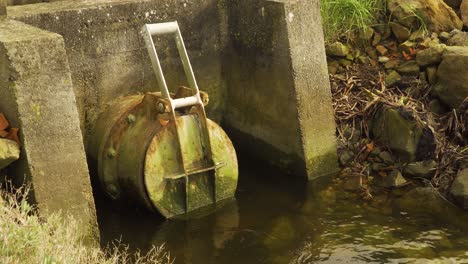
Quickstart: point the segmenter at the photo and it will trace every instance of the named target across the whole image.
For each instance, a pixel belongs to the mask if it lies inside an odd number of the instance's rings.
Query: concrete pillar
[[[78,113],[72,84],[70,71],[62,37],[58,34],[52,33],[12,20],[0,21],[0,112],[4,113],[13,127],[19,127],[22,148],[20,160],[12,164],[10,175],[16,175],[12,180],[18,184],[31,183],[33,191],[30,197],[37,204],[40,214],[45,215],[60,212],[73,215],[81,224],[88,237],[94,238],[98,236],[94,202],[84,149]]]
[[[305,175],[310,179],[338,172],[337,157],[336,132],[327,67],[319,5],[319,0],[289,0],[279,1],[257,0],[226,1],[229,12],[229,23],[232,46],[232,51],[226,62],[228,90],[227,110],[225,117],[225,123],[237,143],[241,142],[249,152],[297,174]]]
[[[0,20],[5,19],[7,15],[7,11],[6,7],[7,5],[6,0],[0,0]]]

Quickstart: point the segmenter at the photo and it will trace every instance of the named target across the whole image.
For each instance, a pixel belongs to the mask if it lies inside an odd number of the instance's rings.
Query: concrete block
[[[11,165],[11,175],[16,175],[13,179],[17,184],[30,183],[33,189],[31,197],[38,206],[40,213],[44,215],[60,212],[72,214],[75,218],[81,222],[88,235],[92,237],[98,236],[94,202],[79,123],[79,118],[73,91],[70,71],[62,37],[58,35],[12,20],[5,20],[0,23],[0,112],[3,112],[13,127],[19,127],[22,148],[20,160]]]
[[[5,19],[7,15],[7,11],[6,7],[7,5],[6,0],[0,0],[0,20],[3,19]]]
[[[232,51],[226,63],[228,90],[227,110],[225,116],[225,122],[236,142],[244,142],[248,151],[273,163],[283,167],[297,174],[306,175],[309,179],[337,172],[336,134],[328,74],[319,6],[319,0],[279,1],[252,0],[226,1],[229,12],[229,30],[232,43]]]
[[[221,54],[225,43],[219,29],[219,18],[217,0],[168,1],[164,0],[107,0],[99,1],[75,0],[40,4],[8,7],[10,17],[45,30],[57,33],[63,36],[71,69],[73,83],[85,137],[92,131],[98,114],[110,101],[120,96],[142,92],[159,90],[156,81],[140,30],[145,23],[156,23],[176,20],[179,22],[200,88],[208,92],[212,103],[207,107],[208,115],[219,122],[223,113],[226,87],[220,68],[222,64]],[[163,37],[155,39],[169,86],[174,90],[180,85],[187,85],[175,45],[171,39]]]
[[[47,0],[4,0],[8,6],[19,5],[35,4],[36,3],[47,2]]]

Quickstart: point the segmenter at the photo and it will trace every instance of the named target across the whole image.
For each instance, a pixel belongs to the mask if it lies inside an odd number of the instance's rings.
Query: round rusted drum
[[[237,187],[238,175],[237,157],[231,141],[221,127],[211,120],[206,120],[210,146],[206,146],[201,127],[201,117],[188,111],[177,114],[175,121],[161,108],[160,97],[156,94],[147,94],[121,98],[109,105],[99,117],[94,134],[90,141],[89,152],[97,163],[99,181],[105,193],[114,200],[132,200],[160,213],[167,218],[178,216],[234,196]]]

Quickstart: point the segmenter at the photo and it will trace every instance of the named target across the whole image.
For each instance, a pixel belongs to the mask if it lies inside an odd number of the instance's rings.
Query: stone
[[[354,157],[354,153],[352,151],[346,150],[342,152],[341,152],[339,156],[339,160],[341,165],[346,165],[350,163]]]
[[[412,41],[407,40],[407,41],[404,42],[399,45],[399,50],[403,52],[410,53],[412,48],[414,48],[416,45],[416,43]]]
[[[380,177],[378,181],[377,182],[378,185],[385,188],[390,188],[401,187],[407,184],[407,182],[405,178],[404,178],[399,170],[396,169],[391,171],[388,175],[384,177]]]
[[[390,61],[390,58],[389,58],[385,56],[379,56],[378,61],[381,63],[386,63]]]
[[[419,143],[429,141],[426,137],[434,136],[425,134],[426,129],[424,124],[418,124],[407,110],[403,109],[393,108],[391,106],[383,105],[377,112],[373,119],[372,123],[370,127],[372,133],[372,137],[377,141],[390,148],[393,154],[397,155],[398,159],[405,162],[412,162],[420,158],[422,154],[420,150],[424,146]],[[426,153],[434,152],[435,148],[435,144],[433,145],[428,144]]]
[[[33,189],[29,198],[37,205],[38,211],[43,217],[53,213],[63,213],[72,215],[80,224],[80,228],[90,241],[94,241],[99,236],[91,184],[75,98],[68,61],[63,39],[60,35],[46,31],[12,20],[0,21],[0,108],[13,127],[20,127],[21,153],[20,159],[9,166],[8,170],[13,182],[19,186],[26,183],[32,184]]]
[[[468,96],[468,47],[447,47],[447,48],[442,57],[442,61],[438,68],[437,75],[438,80],[432,89],[432,93],[442,100],[441,101],[450,106],[456,109]]]
[[[452,46],[468,46],[468,32],[459,31],[457,30],[452,33],[450,38],[447,42],[447,45]]]
[[[341,59],[338,61],[341,66],[346,67],[350,66],[352,63],[352,61],[345,59]]]
[[[358,175],[352,175],[354,176],[349,176],[345,178],[342,185],[344,190],[349,191],[357,191],[361,189],[362,187],[362,176]]]
[[[388,166],[389,165],[383,164],[385,163],[374,162],[371,167],[372,169],[372,171],[377,172],[379,172]]]
[[[442,60],[442,56],[444,52],[446,49],[446,45],[442,44],[437,45],[424,50],[419,51],[416,56],[416,62],[417,62],[419,66],[424,67],[431,65],[439,64]]]
[[[413,214],[427,214],[429,213],[434,216],[441,220],[445,219],[449,219],[452,221],[451,217],[457,217],[456,208],[446,201],[434,188],[428,187],[419,187],[412,189],[401,197],[393,201],[395,205],[399,210]]]
[[[450,33],[443,31],[445,32],[441,32],[439,36],[439,37],[441,40],[446,42],[451,36]]]
[[[420,30],[420,20],[423,21],[429,31],[438,33],[444,31],[449,32],[454,29],[461,29],[463,25],[462,22],[452,8],[451,8],[441,0],[389,0],[387,4],[388,10],[394,19],[403,26],[411,30]]]
[[[426,75],[428,83],[431,84],[431,85],[436,83],[437,81],[437,67],[435,66],[430,66],[426,68]]]
[[[373,45],[371,46],[377,46],[379,44],[382,39],[382,35],[379,33],[375,32],[374,35],[373,39],[371,44]]]
[[[371,153],[372,156],[378,156],[382,151],[382,149],[380,147],[376,146],[375,146]]]
[[[466,27],[468,27],[468,2],[467,0],[463,0],[462,4],[460,6],[461,17],[464,25]]]
[[[378,45],[374,48],[376,49],[380,56],[384,56],[388,53],[388,49],[386,48],[382,45]]]
[[[327,73],[326,55],[320,14],[319,1],[262,1],[241,0],[225,2],[233,6],[229,10],[229,33],[234,48],[222,71],[229,72],[227,98],[229,98],[223,121],[224,127],[234,141],[239,143],[238,149],[245,149],[250,153],[276,166],[291,172],[296,176],[312,179],[322,176],[332,175],[339,171],[337,151],[336,130],[329,77]],[[206,20],[206,15],[202,15],[200,19]],[[285,19],[284,14],[289,14]],[[186,15],[185,11],[180,15]]]
[[[369,57],[374,60],[377,60],[378,59],[378,55],[376,49],[372,47],[366,47],[366,52]]]
[[[427,35],[426,31],[420,29],[411,33],[409,40],[413,42],[419,42],[423,40]]]
[[[391,60],[386,63],[385,62],[384,68],[388,70],[394,69],[394,68],[398,67],[401,63],[401,61],[396,59],[393,59]]]
[[[447,109],[441,104],[439,100],[435,99],[434,99],[430,101],[429,106],[430,111],[436,114],[441,115],[447,112]]]
[[[340,42],[335,42],[333,43],[327,47],[327,51],[326,51],[328,55],[333,56],[341,57],[345,57],[350,53],[350,49],[344,44]]]
[[[369,58],[365,56],[359,56],[357,59],[358,61],[364,64],[368,63],[369,62]]]
[[[390,87],[390,86],[394,86],[393,85],[401,80],[401,75],[397,72],[395,71],[391,71],[390,73],[386,75],[385,80],[385,84]]]
[[[424,161],[414,162],[407,164],[404,168],[404,173],[409,176],[414,177],[429,179],[431,179],[434,174],[435,174],[437,166],[437,163],[433,160],[427,160],[429,161]]]
[[[393,33],[399,42],[401,43],[409,39],[410,35],[411,34],[409,29],[397,23],[391,22],[390,21],[390,25]]]
[[[461,170],[457,175],[450,189],[450,193],[461,207],[465,209],[468,209],[468,167],[467,169]]]
[[[390,165],[394,164],[394,161],[392,155],[387,151],[382,151],[378,156],[385,164]]]
[[[340,66],[340,63],[338,61],[334,60],[333,60],[329,62],[328,63],[328,70],[329,74],[335,75],[338,70]]]
[[[19,159],[20,155],[20,150],[19,146],[16,142],[6,139],[4,139],[0,138],[0,170],[4,169],[5,168],[15,161]]]
[[[362,40],[369,41],[371,40],[374,34],[374,30],[370,27],[366,27],[365,29],[360,32],[360,37]]]
[[[419,42],[419,47],[422,48],[428,48],[439,45],[440,44],[440,40],[437,38],[434,39],[427,37],[420,43]]]
[[[409,75],[418,75],[420,71],[420,69],[418,64],[416,61],[412,60],[413,61],[408,61],[403,63],[396,68],[396,71],[400,73],[400,74]]]

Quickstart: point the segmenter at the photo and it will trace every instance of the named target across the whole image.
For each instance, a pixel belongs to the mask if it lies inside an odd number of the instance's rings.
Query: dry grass
[[[164,251],[163,247],[155,247],[147,254],[138,253],[134,254],[129,253],[128,248],[117,244],[107,250],[103,250],[97,246],[87,245],[83,241],[83,237],[80,233],[77,221],[70,217],[65,219],[56,215],[43,220],[35,213],[33,207],[24,199],[27,192],[24,188],[10,192],[0,191],[0,263],[12,264],[19,263],[31,264],[42,263],[46,264],[59,263],[102,263],[106,264],[129,263],[171,263],[170,256]]]
[[[435,160],[439,165],[431,183],[442,195],[447,195],[450,186],[457,172],[463,164],[468,164],[468,128],[466,127],[468,114],[468,100],[459,108],[440,116],[431,113],[429,109],[430,95],[430,89],[428,85],[417,78],[408,78],[405,82],[394,88],[386,87],[384,80],[384,72],[378,67],[354,64],[343,73],[331,76],[332,93],[339,140],[348,148],[352,148],[350,139],[356,134],[362,135],[360,145],[364,147],[371,137],[367,122],[372,119],[378,108],[383,104],[402,109],[409,113],[418,123],[427,125],[435,136],[436,146]],[[355,158],[357,169],[361,169],[359,156],[359,152]],[[345,132],[350,126],[352,130],[351,136]]]

